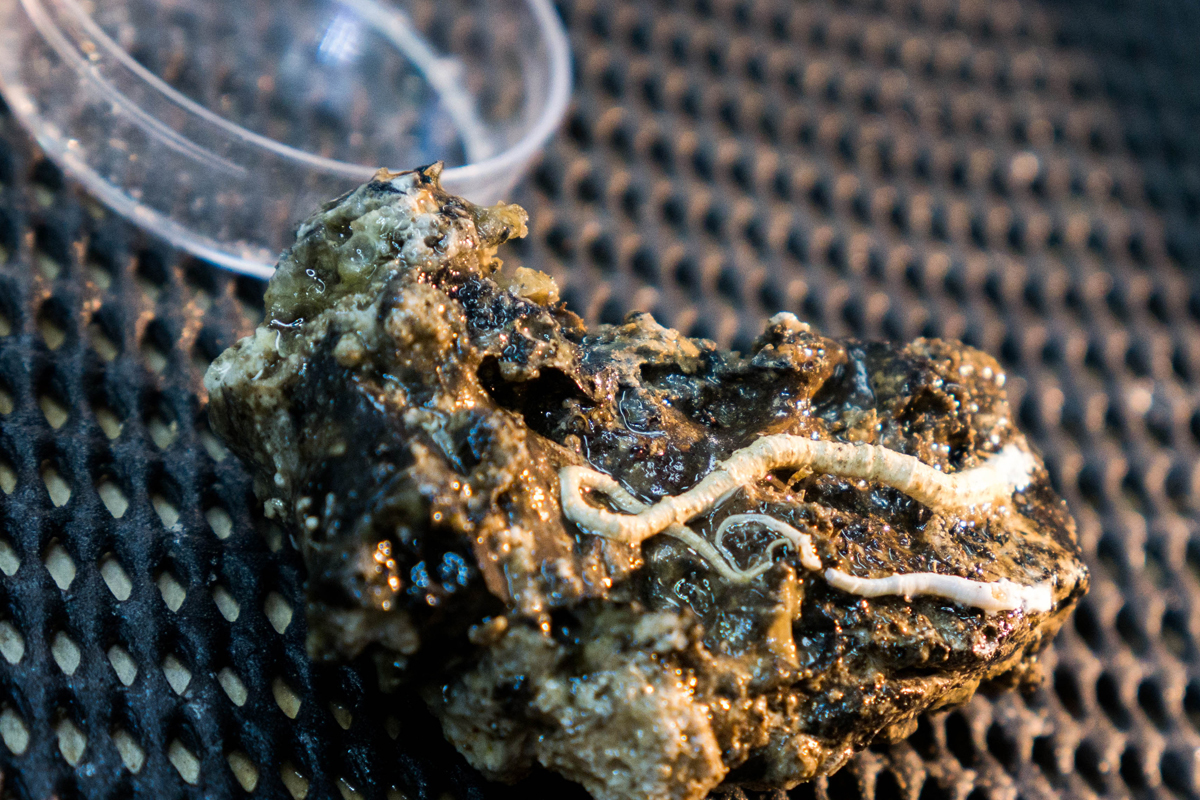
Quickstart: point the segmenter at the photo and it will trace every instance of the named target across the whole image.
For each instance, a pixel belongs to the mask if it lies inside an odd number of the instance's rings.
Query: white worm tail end
[[[879,578],[859,578],[837,569],[825,569],[824,578],[832,586],[843,591],[865,597],[900,595],[907,597],[922,595],[941,597],[957,603],[990,612],[1010,611],[1019,609],[1029,612],[1048,612],[1053,606],[1051,583],[1044,582],[1031,586],[1024,586],[1005,579],[992,582],[975,581],[959,577],[927,572],[897,574]]]

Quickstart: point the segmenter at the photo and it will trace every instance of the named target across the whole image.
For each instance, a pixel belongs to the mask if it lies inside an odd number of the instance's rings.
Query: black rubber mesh
[[[571,305],[590,320],[617,321],[631,308],[651,309],[662,322],[734,346],[748,343],[770,313],[790,309],[832,335],[957,337],[996,354],[1008,370],[1011,399],[1077,517],[1094,587],[1044,659],[1049,681],[1034,695],[1003,694],[925,719],[907,743],[870,749],[834,778],[791,791],[790,798],[906,800],[1197,796],[1200,792],[1200,466],[1200,46],[1200,8],[1186,1],[1056,3],[1027,0],[889,0],[795,5],[785,0],[614,5],[566,0],[561,6],[575,48],[577,87],[570,118],[516,198],[531,210],[532,234],[509,255],[555,275]],[[442,741],[427,713],[407,699],[381,699],[369,668],[312,665],[303,655],[302,570],[288,536],[259,517],[244,472],[207,431],[200,378],[209,360],[260,318],[262,287],[167,249],[90,201],[42,157],[9,115],[0,112],[0,760],[4,798],[242,797],[389,798],[581,797],[580,791],[545,773],[512,790],[485,783]]]

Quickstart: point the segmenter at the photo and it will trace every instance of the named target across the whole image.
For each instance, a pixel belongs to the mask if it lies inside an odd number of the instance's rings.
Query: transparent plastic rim
[[[109,182],[55,139],[49,138],[36,122],[36,105],[20,87],[4,87],[13,108],[37,134],[40,146],[57,156],[61,165],[114,210],[204,259],[257,277],[269,277],[274,271],[274,266],[221,249],[218,243],[190,234],[184,226],[134,200]],[[562,23],[549,0],[525,0],[544,38],[549,56],[549,92],[541,114],[525,136],[505,150],[482,161],[446,169],[441,178],[448,186],[487,182],[524,164],[538,152],[559,125],[570,99],[571,79],[569,44]],[[51,0],[73,11],[92,38],[145,82],[180,107],[236,137],[284,158],[327,173],[362,181],[369,179],[378,169],[311,154],[246,129],[218,115],[178,92],[137,62],[113,41],[75,0]],[[56,50],[74,51],[40,7],[40,0],[15,0],[24,7],[31,20]],[[361,0],[340,0],[353,8],[362,5]],[[156,120],[147,120],[156,127],[162,124]],[[114,90],[106,86],[110,100]],[[180,138],[172,130],[169,137]],[[124,104],[133,105],[121,95]]]

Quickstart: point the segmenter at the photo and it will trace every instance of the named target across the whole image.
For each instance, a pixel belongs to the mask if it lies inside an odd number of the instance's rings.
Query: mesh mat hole
[[[183,695],[191,682],[192,674],[179,659],[172,655],[168,655],[161,666],[164,676],[174,692],[178,695]]]
[[[1117,728],[1123,730],[1128,729],[1132,723],[1131,715],[1120,697],[1120,690],[1116,681],[1109,673],[1103,673],[1096,683],[1096,697],[1101,706]]]
[[[1161,759],[1160,769],[1163,782],[1169,789],[1181,797],[1191,797],[1196,790],[1194,772],[1188,763],[1193,757],[1192,753],[1187,755],[1174,751],[1167,751]]]
[[[96,491],[106,509],[113,518],[118,519],[123,517],[129,506],[128,500],[118,483],[110,476],[102,475],[96,485]]]
[[[180,583],[169,571],[163,571],[159,576],[156,582],[161,596],[164,603],[170,611],[176,612],[182,607],[187,595],[186,589]]]
[[[1104,629],[1099,622],[1090,602],[1085,598],[1077,608],[1073,616],[1074,625],[1076,630],[1087,645],[1095,652],[1102,652],[1105,646],[1105,638]]]
[[[881,773],[876,780],[873,793],[874,800],[906,800],[906,795],[902,788],[901,779],[897,778],[896,774],[889,770]]]
[[[73,767],[77,766],[81,760],[87,747],[88,741],[86,736],[71,719],[64,717],[58,723],[55,730],[57,735],[59,752],[69,765]]]
[[[213,532],[219,540],[227,540],[232,533],[233,524],[232,519],[226,510],[218,506],[213,506],[205,511],[205,516]]]
[[[9,751],[18,756],[24,755],[29,743],[29,731],[24,721],[12,708],[6,707],[0,713],[0,737]]]
[[[62,265],[52,254],[45,252],[39,248],[34,254],[35,263],[43,276],[50,281],[54,281],[59,276],[62,271]],[[39,230],[39,232],[44,231],[44,228]],[[38,242],[39,245],[44,243]]]
[[[60,303],[52,300],[43,304],[38,316],[37,328],[44,342],[51,351],[56,350],[67,340],[67,329],[62,320],[70,318]]]
[[[121,350],[119,346],[106,329],[100,318],[96,318],[87,326],[86,331],[89,344],[92,350],[105,362],[113,362],[120,354]]]
[[[285,539],[284,532],[279,526],[272,523],[267,523],[262,528],[262,536],[268,548],[271,553],[278,553],[283,547]]]
[[[829,777],[826,791],[827,797],[848,800],[861,800],[862,795],[860,791],[858,779],[851,770],[842,770]]]
[[[110,255],[98,252],[94,249],[96,245],[94,236],[91,245],[85,255],[84,262],[84,271],[88,280],[94,284],[100,291],[107,292],[112,288],[115,274],[118,270]]]
[[[48,462],[44,462],[41,471],[42,480],[53,506],[60,507],[65,506],[71,496],[71,486],[55,467]]]
[[[1146,776],[1143,768],[1140,754],[1136,747],[1131,746],[1124,751],[1121,757],[1119,773],[1122,779],[1130,789],[1138,792],[1147,786]]]
[[[1077,771],[1097,793],[1102,794],[1106,793],[1107,789],[1106,769],[1100,752],[1092,742],[1084,741],[1077,749],[1075,755],[1075,767]]]
[[[281,767],[280,776],[283,783],[288,791],[295,800],[305,800],[308,794],[309,786],[308,780],[289,762],[285,762]]]
[[[167,325],[160,320],[155,320],[148,326],[141,344],[141,352],[144,363],[151,372],[159,374],[165,371],[169,363],[172,350],[171,344],[174,340],[169,331]]]
[[[988,751],[998,760],[1005,769],[1011,773],[1019,769],[1020,761],[1016,743],[1012,740],[999,723],[993,723],[988,729],[986,741]]]
[[[302,702],[298,694],[281,678],[275,678],[272,684],[272,694],[281,711],[290,719],[295,719],[299,713]]]
[[[363,800],[363,795],[356,791],[345,778],[338,778],[337,785],[340,794],[343,800]]]
[[[1200,731],[1200,684],[1193,680],[1188,683],[1185,693],[1183,705],[1185,714],[1192,726],[1196,731]]]
[[[230,454],[223,444],[218,441],[218,440],[207,427],[207,422],[204,422],[202,427],[199,432],[199,437],[201,444],[208,456],[218,463],[224,461]]]
[[[0,538],[0,572],[9,577],[15,575],[19,568],[21,563],[20,559],[12,545],[6,539]]]
[[[1054,740],[1048,736],[1040,736],[1035,738],[1033,742],[1032,755],[1033,760],[1049,778],[1053,778],[1060,772],[1059,761],[1055,747]]]
[[[111,593],[117,600],[123,602],[130,597],[132,590],[132,582],[116,557],[110,553],[103,557],[100,564],[100,574]]]
[[[200,770],[201,764],[199,759],[177,739],[172,741],[168,748],[168,758],[185,782],[192,785],[196,784],[200,776]]]
[[[164,494],[157,492],[151,494],[151,504],[165,528],[170,529],[174,528],[178,522],[180,514],[179,510],[173,501]]]
[[[264,605],[264,612],[273,628],[281,635],[286,631],[292,619],[293,609],[277,592],[269,592]]]
[[[75,579],[77,572],[75,563],[66,550],[59,542],[53,541],[48,548],[45,555],[44,564],[51,577],[60,590],[66,591]],[[64,502],[55,505],[62,505]]]
[[[975,759],[976,753],[972,733],[965,717],[960,712],[953,712],[945,718],[945,737],[946,745],[963,766],[969,767]]]
[[[0,625],[0,655],[11,664],[16,665],[21,661],[25,653],[25,641],[21,633],[8,621],[2,621]]]
[[[115,440],[119,438],[123,430],[124,424],[120,416],[108,405],[101,403],[94,403],[92,409],[94,418],[104,435],[110,440]]]
[[[179,428],[175,419],[165,407],[160,407],[159,411],[151,415],[147,423],[147,429],[154,444],[161,450],[166,450],[175,442],[179,434]]]
[[[349,730],[353,721],[352,713],[344,706],[335,702],[330,702],[330,711],[336,722],[343,730]]]
[[[212,595],[214,602],[222,616],[229,622],[235,622],[238,618],[240,614],[240,606],[236,600],[225,587],[218,585],[212,589]]]
[[[112,645],[107,652],[108,659],[119,681],[126,686],[131,686],[138,674],[138,668],[136,663],[127,651],[119,645]]]
[[[1165,649],[1181,661],[1192,661],[1193,642],[1192,635],[1188,630],[1188,618],[1182,611],[1174,608],[1169,608],[1163,615],[1163,624],[1158,633]]]
[[[256,789],[259,779],[258,769],[245,753],[234,751],[228,754],[227,759],[230,769],[243,790],[249,793]]]
[[[1137,612],[1132,606],[1126,605],[1121,609],[1116,618],[1116,628],[1121,637],[1134,653],[1142,656],[1149,648],[1149,641],[1144,628],[1137,616]]]
[[[17,475],[16,471],[6,456],[0,452],[0,491],[7,495],[11,495],[15,489],[17,484]],[[0,404],[3,404],[3,397],[0,397]]]
[[[111,734],[111,738],[126,769],[135,774],[139,773],[145,763],[145,751],[129,733],[118,728]]]
[[[239,707],[244,706],[248,698],[248,692],[245,685],[241,680],[230,668],[226,667],[219,672],[217,678],[219,684],[232,702]]]
[[[59,631],[54,635],[51,646],[52,657],[63,673],[69,676],[73,675],[79,666],[81,659],[81,653],[77,644],[66,633]]]
[[[38,400],[38,404],[48,424],[54,429],[61,428],[67,421],[70,413],[68,407],[51,395],[47,393],[39,395]]]

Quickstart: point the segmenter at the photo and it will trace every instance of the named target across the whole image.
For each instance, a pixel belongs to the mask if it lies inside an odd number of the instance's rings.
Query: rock
[[[308,569],[309,648],[316,659],[373,654],[383,679],[419,690],[450,739],[473,765],[493,779],[516,780],[537,761],[584,785],[599,800],[697,800],[722,783],[785,788],[833,771],[878,736],[903,737],[923,711],[963,702],[985,681],[1016,684],[1037,680],[1036,658],[1088,586],[1071,519],[1013,418],[1003,392],[1004,373],[991,357],[961,344],[921,339],[907,345],[829,340],[788,314],[777,315],[745,355],[661,327],[646,313],[591,331],[560,302],[553,280],[529,269],[501,270],[497,246],[525,232],[525,213],[513,205],[480,208],[441,191],[437,165],[406,173],[381,172],[369,183],[329,204],[301,226],[267,291],[266,322],[215,361],[206,377],[213,426],[252,469],[266,513],[294,525]]]

